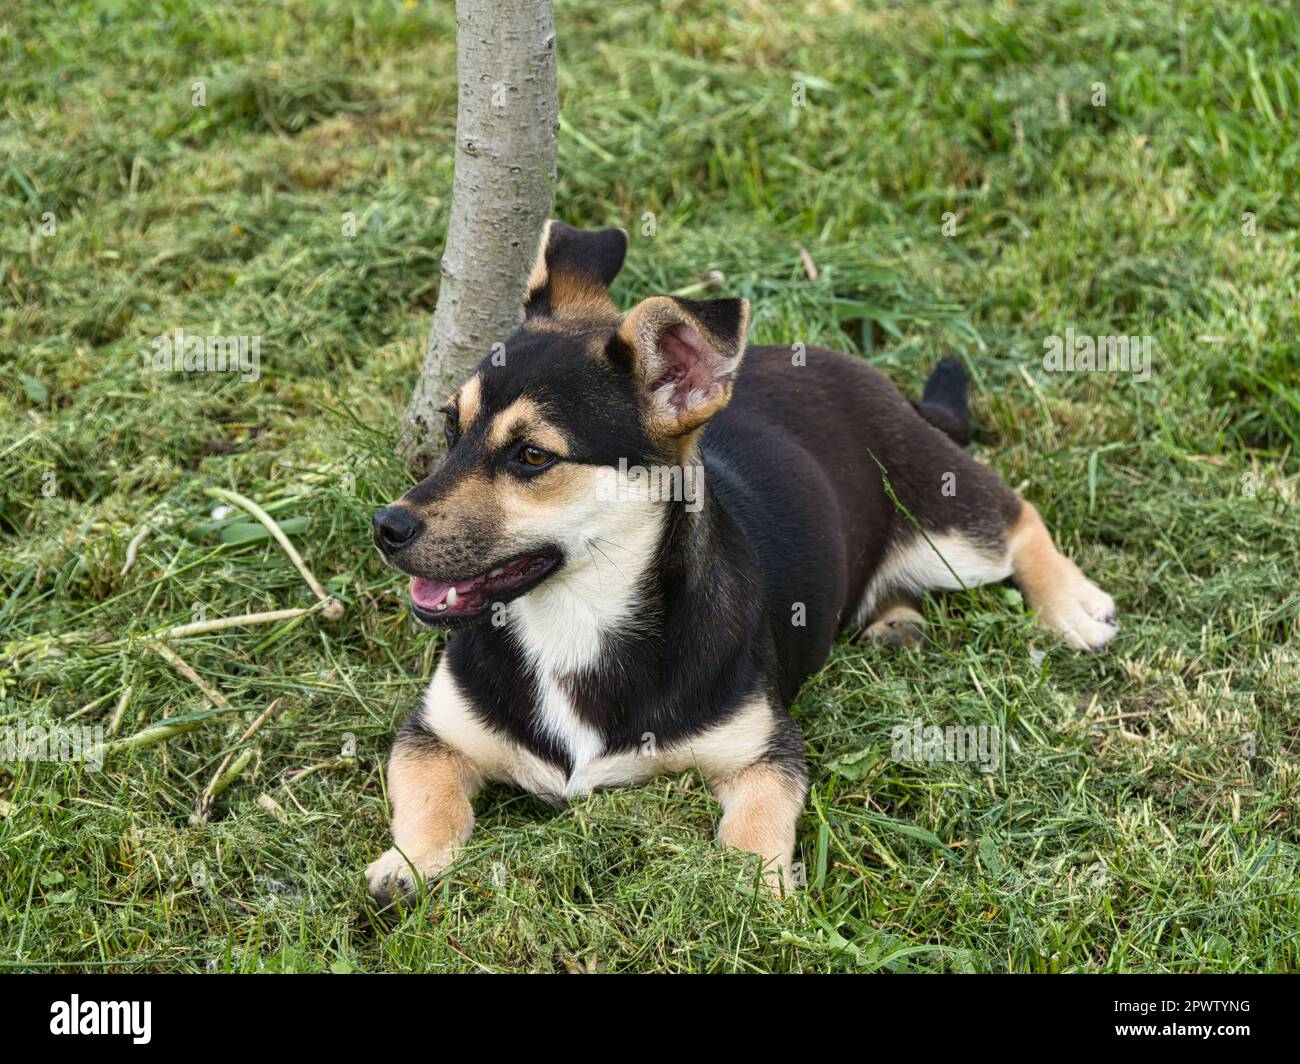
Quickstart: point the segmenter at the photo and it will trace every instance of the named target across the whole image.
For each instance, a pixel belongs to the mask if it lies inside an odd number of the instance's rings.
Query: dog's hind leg
[[[1028,605],[1036,611],[1039,624],[1060,634],[1066,643],[1077,649],[1100,652],[1118,631],[1113,598],[1089,580],[1072,561],[1057,550],[1050,534],[1034,506],[1023,500],[1020,514],[1007,535],[1013,575]]]
[[[1041,626],[1057,632],[1071,647],[1095,652],[1103,649],[1118,630],[1113,599],[1085,577],[1076,565],[1057,550],[1035,507],[1014,493],[993,471],[979,464],[951,441],[964,442],[970,436],[968,385],[960,362],[945,358],[929,378],[916,412],[950,438],[944,442],[917,428],[907,450],[900,449],[880,467],[888,479],[887,492],[900,509],[886,554],[870,579],[853,619],[870,634],[887,638],[898,626],[897,597],[937,590],[956,590],[1014,578]]]
[[[1095,652],[1102,650],[1118,630],[1113,599],[1084,576],[1077,566],[1057,550],[1047,529],[1032,504],[1013,496],[1004,532],[985,527],[963,531],[951,528],[941,532],[913,533],[891,550],[869,585],[858,613],[858,622],[866,625],[866,635],[888,638],[908,616],[900,602],[924,592],[961,590],[1013,577],[1041,626],[1056,632],[1073,648]]]

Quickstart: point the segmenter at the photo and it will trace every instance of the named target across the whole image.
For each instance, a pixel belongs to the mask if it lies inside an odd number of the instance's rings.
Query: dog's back
[[[767,606],[782,663],[782,694],[789,699],[805,678],[820,667],[836,634],[853,620],[871,578],[910,521],[904,509],[925,529],[939,534],[953,527],[983,531],[991,546],[1001,541],[1018,501],[1001,480],[974,461],[948,437],[922,423],[940,420],[959,431],[961,413],[935,399],[919,413],[885,376],[861,360],[832,350],[758,346],[747,349],[732,402],[709,423],[700,442],[711,489],[755,550],[764,579]],[[949,471],[962,482],[963,491],[944,496],[941,475]],[[937,372],[952,391],[954,364],[946,361]],[[891,500],[886,481],[902,507]]]

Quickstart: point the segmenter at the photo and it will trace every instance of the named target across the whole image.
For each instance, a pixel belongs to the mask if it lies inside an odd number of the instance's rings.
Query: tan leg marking
[[[887,601],[871,623],[864,630],[863,635],[868,638],[882,641],[900,647],[919,647],[925,640],[925,622],[914,599],[905,596]]]
[[[806,790],[802,781],[795,779],[771,762],[758,762],[725,779],[712,782],[711,786],[723,809],[717,837],[722,844],[758,854],[763,859],[765,876],[774,893],[788,892],[794,887],[793,870],[796,823],[802,811]]]
[[[419,741],[398,740],[389,762],[388,776],[390,802],[393,811],[392,832],[394,845],[366,869],[368,885],[373,897],[385,903],[416,888],[415,873],[426,879],[444,871],[454,859],[455,851],[469,839],[474,821],[470,799],[481,783],[477,772],[463,756],[450,747],[440,745],[426,749]]]
[[[1008,536],[1014,576],[1029,606],[1037,612],[1039,624],[1060,634],[1066,643],[1078,650],[1101,651],[1118,630],[1113,599],[1084,576],[1077,566],[1056,549],[1051,536],[1036,509],[1029,502],[1023,502],[1021,514]]]

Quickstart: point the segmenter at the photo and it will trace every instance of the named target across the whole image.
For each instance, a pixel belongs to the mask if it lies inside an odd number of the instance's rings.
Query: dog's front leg
[[[443,871],[453,861],[456,849],[468,840],[475,820],[470,800],[482,781],[477,771],[465,756],[436,737],[422,721],[422,711],[413,715],[399,733],[388,764],[388,783],[394,845],[368,867],[366,872],[369,889],[377,901],[385,904],[415,889],[418,877],[428,879]]]
[[[718,829],[718,839],[722,844],[758,854],[763,860],[763,873],[774,893],[789,893],[795,885],[794,858],[796,827],[807,792],[806,772],[802,763],[791,760],[765,760],[754,763],[727,778],[711,780],[709,784],[724,810]]]

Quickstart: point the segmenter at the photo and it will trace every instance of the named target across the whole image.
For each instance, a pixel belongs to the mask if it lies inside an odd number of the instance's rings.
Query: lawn
[[[990,587],[928,601],[929,645],[904,651],[844,639],[797,700],[813,785],[798,840],[808,884],[783,903],[756,889],[752,864],[712,843],[717,807],[692,775],[599,794],[560,811],[505,789],[483,795],[470,849],[431,894],[399,912],[375,913],[360,871],[388,845],[383,763],[396,725],[415,705],[441,643],[410,620],[403,583],[369,547],[369,514],[410,483],[393,450],[434,304],[451,187],[455,109],[454,20],[447,1],[27,1],[0,13],[0,726],[101,726],[112,745],[102,763],[0,763],[0,966],[8,969],[240,971],[1240,971],[1300,969],[1300,96],[1300,15],[1289,3],[1126,0],[619,4],[560,0],[556,11],[562,112],[555,214],[574,225],[627,227],[632,247],[614,294],[622,306],[723,273],[722,293],[751,299],[755,343],[821,343],[860,354],[915,395],[930,366],[950,352],[971,372],[978,455],[1036,503],[1061,544],[1118,601],[1123,629],[1105,656],[1078,655],[1035,627],[1013,587]],[[312,591],[264,527],[207,491],[234,491],[266,507],[344,610],[171,638],[169,627],[313,604]],[[261,337],[258,378],[158,370],[154,337],[187,334]],[[896,760],[890,731],[912,723],[998,727],[998,766]],[[1151,374],[1047,372],[1044,340],[1074,335],[1151,337]],[[214,775],[228,777],[206,821],[190,815]],[[153,743],[149,729],[181,716],[178,735]],[[244,731],[277,698],[281,703],[249,740]]]

